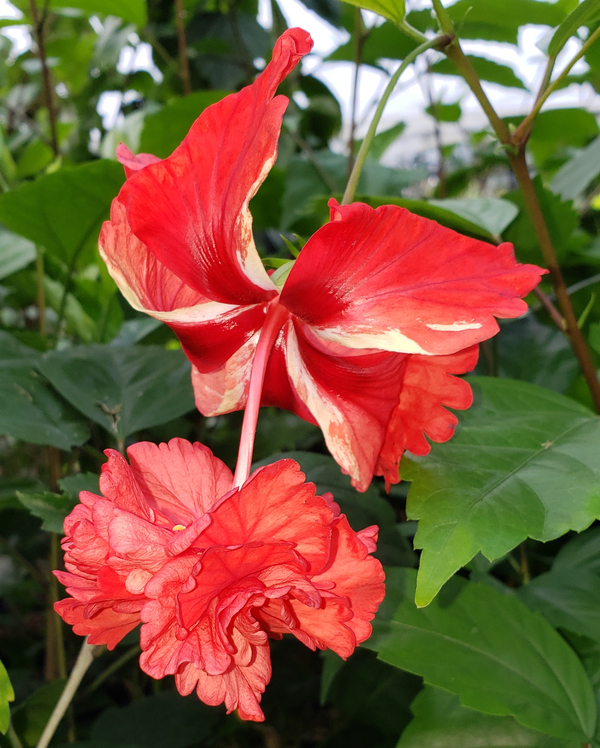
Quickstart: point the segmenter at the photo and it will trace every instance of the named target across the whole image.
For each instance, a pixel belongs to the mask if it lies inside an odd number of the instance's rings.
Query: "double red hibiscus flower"
[[[424,455],[430,448],[425,435],[440,443],[451,437],[457,419],[444,406],[463,410],[472,403],[469,385],[455,376],[475,367],[478,344],[497,332],[495,317],[516,317],[526,310],[521,298],[539,282],[540,268],[515,263],[511,245],[492,246],[460,235],[397,207],[330,203],[331,220],[309,239],[296,261],[269,276],[253,242],[249,204],[276,159],[277,142],[287,98],[274,95],[280,82],[313,46],[308,33],[292,28],[277,41],[271,62],[253,84],[205,109],[177,150],[164,161],[145,153],[135,156],[121,145],[118,154],[128,177],[100,234],[100,248],[110,272],[131,305],[167,323],[176,332],[191,363],[197,407],[207,416],[245,408],[250,425],[261,404],[285,408],[320,426],[331,453],[359,490],[365,491],[374,475],[384,475],[387,485],[398,482],[398,462],[405,449]],[[236,477],[204,447],[176,439],[159,447],[142,442],[129,448],[130,463],[111,450],[101,478],[102,497],[87,493],[65,523],[65,572],[56,572],[72,597],[57,603],[57,611],[92,642],[113,646],[141,621],[142,668],[156,678],[173,673],[180,693],[193,691],[208,704],[224,703],[248,719],[263,719],[258,702],[270,675],[267,639],[289,632],[314,649],[329,647],[345,658],[370,635],[370,623],[383,596],[383,570],[369,554],[375,549],[376,527],[354,533],[330,497],[319,497],[292,460],[279,461],[250,475],[253,425],[243,435]]]

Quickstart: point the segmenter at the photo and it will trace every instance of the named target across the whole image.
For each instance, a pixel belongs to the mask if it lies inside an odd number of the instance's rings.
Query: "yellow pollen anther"
[[[186,527],[180,524],[176,524],[172,529],[174,531],[181,531],[186,529]]]

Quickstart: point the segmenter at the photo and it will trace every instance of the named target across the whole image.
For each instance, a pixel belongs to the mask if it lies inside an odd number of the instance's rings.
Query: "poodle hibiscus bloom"
[[[398,463],[404,449],[424,455],[430,448],[424,434],[439,442],[449,439],[458,420],[442,406],[465,409],[473,400],[468,384],[450,375],[469,372],[477,361],[477,344],[498,332],[496,317],[517,317],[527,309],[521,298],[539,282],[541,269],[516,263],[511,245],[493,246],[458,234],[394,205],[373,209],[362,203],[341,206],[331,199],[331,221],[315,233],[289,267],[270,276],[262,265],[253,240],[248,204],[273,165],[286,98],[275,94],[278,85],[313,45],[307,32],[291,28],[277,41],[271,62],[253,84],[204,110],[178,149],[164,161],[145,153],[134,157],[123,145],[117,152],[128,177],[101,232],[100,250],[113,277],[131,305],[171,325],[191,362],[197,407],[206,415],[217,415],[247,407],[253,366],[260,359],[263,368],[258,397],[260,403],[290,410],[321,427],[329,449],[358,490],[366,490],[373,475],[384,475],[387,484],[399,482]]]
[[[205,447],[175,438],[167,444],[136,443],[127,450],[130,464],[116,452],[108,449],[108,461],[103,468],[100,485],[103,497],[82,491],[79,504],[65,521],[65,572],[55,572],[71,597],[56,603],[55,609],[80,635],[89,635],[89,642],[113,647],[141,621],[141,668],[156,679],[173,673],[178,690],[185,695],[195,689],[201,701],[215,705],[224,702],[229,712],[236,708],[243,719],[263,720],[259,702],[271,674],[268,640],[290,633],[311,648],[330,648],[345,658],[371,634],[371,621],[384,594],[382,565],[369,554],[375,550],[376,526],[355,533],[332,499],[315,495],[315,485],[305,482],[297,462],[282,460],[257,470],[239,490],[234,488],[232,472]]]

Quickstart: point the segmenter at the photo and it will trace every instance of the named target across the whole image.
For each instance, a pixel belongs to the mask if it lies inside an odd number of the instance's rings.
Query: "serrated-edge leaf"
[[[429,604],[444,583],[480,551],[490,560],[499,558],[528,537],[545,542],[571,530],[583,531],[600,513],[600,463],[597,459],[597,444],[600,437],[600,419],[584,407],[559,394],[531,384],[506,379],[470,378],[482,402],[459,415],[460,424],[453,439],[445,445],[435,445],[427,457],[406,457],[400,466],[403,477],[413,482],[408,495],[407,514],[410,519],[420,519],[414,547],[422,549],[416,600],[421,607]]]
[[[402,23],[406,13],[405,0],[389,0],[387,3],[386,0],[344,0],[348,3],[357,7],[374,12],[397,24]]]

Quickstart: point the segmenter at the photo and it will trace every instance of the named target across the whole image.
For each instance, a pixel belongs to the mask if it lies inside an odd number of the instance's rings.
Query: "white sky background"
[[[279,0],[289,26],[299,26],[309,31],[315,43],[313,51],[302,63],[304,72],[313,74],[325,83],[338,99],[342,107],[344,127],[340,141],[334,146],[342,150],[349,125],[354,66],[351,62],[323,62],[324,58],[348,39],[348,34],[331,26],[296,0]],[[407,122],[407,129],[385,160],[407,166],[416,153],[433,147],[433,121],[423,112],[428,103],[418,79],[418,69],[423,70],[423,60],[404,73],[386,108],[380,129],[386,129],[400,121]],[[548,31],[548,27],[530,25],[520,29],[518,49],[509,44],[462,40],[464,50],[511,66],[526,84],[536,90],[545,62],[544,56],[535,45]],[[471,131],[485,127],[486,121],[478,103],[463,82],[457,78],[433,75],[431,79],[433,98],[446,104],[460,101],[463,113],[459,126],[454,124],[443,124],[442,136],[445,143],[461,141],[464,128]],[[364,133],[374,104],[387,83],[387,77],[383,72],[369,66],[362,66],[359,78],[358,112],[359,136]],[[532,106],[533,94],[484,82],[484,87],[500,115],[526,113]],[[600,113],[600,97],[589,84],[573,85],[551,96],[549,107],[584,107],[595,113]],[[141,68],[149,70],[155,77],[161,73],[152,65],[150,45],[141,42],[132,34],[131,46],[124,48],[118,67],[122,73]],[[114,126],[121,96],[118,92],[105,92],[98,106],[106,127]],[[1,31],[13,40],[15,56],[29,47],[30,39],[26,26]],[[271,22],[270,0],[259,0],[259,23],[268,28]],[[580,43],[572,38],[559,58],[556,70],[578,50]],[[0,0],[0,17],[19,17],[20,13],[5,0]],[[407,0],[410,10],[430,7],[428,0]],[[365,19],[368,26],[378,22],[376,14],[365,12]],[[580,60],[573,69],[574,74],[584,72],[588,66]],[[389,62],[390,73],[398,63]]]

